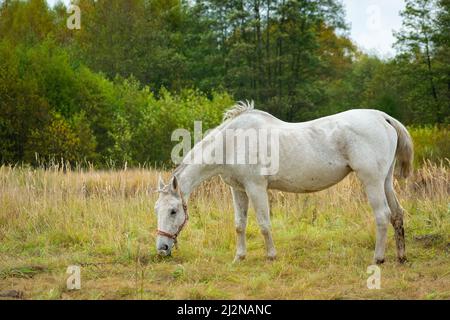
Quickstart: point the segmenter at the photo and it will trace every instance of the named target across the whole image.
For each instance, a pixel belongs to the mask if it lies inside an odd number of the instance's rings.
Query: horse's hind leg
[[[247,218],[248,206],[249,200],[247,194],[243,191],[238,190],[234,188],[231,188],[233,199],[235,215],[235,223],[237,238],[237,247],[235,259],[234,261],[237,262],[245,259],[246,255],[246,236]]]
[[[405,242],[403,222],[404,211],[399,202],[396,196],[393,185],[393,173],[395,165],[395,161],[391,167],[388,175],[385,182],[385,191],[389,206],[391,210],[391,219],[390,219],[395,231],[395,236],[397,251],[397,256],[400,263],[406,262],[405,246]]]
[[[387,200],[384,187],[385,179],[385,174],[381,178],[379,174],[374,173],[372,174],[365,174],[360,172],[356,172],[363,183],[370,203],[374,213],[376,222],[376,245],[374,259],[375,263],[380,264],[384,263],[387,232],[390,216],[390,209]]]

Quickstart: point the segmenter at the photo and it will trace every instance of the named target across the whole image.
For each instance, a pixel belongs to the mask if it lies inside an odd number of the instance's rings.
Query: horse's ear
[[[178,179],[174,176],[172,179],[171,184],[170,182],[171,187],[171,191],[176,192],[174,193],[178,193],[179,189]]]
[[[158,190],[161,191],[165,188],[165,184],[162,178],[161,174],[159,174],[158,185]]]

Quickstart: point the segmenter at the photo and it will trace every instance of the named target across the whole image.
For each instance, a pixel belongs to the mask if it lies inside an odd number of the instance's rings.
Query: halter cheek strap
[[[177,248],[177,238],[180,233],[183,229],[189,220],[188,209],[187,205],[184,199],[180,194],[182,200],[182,204],[185,216],[184,219],[183,223],[180,226],[176,232],[177,233],[172,234],[158,229],[157,231],[157,235],[166,237],[171,239],[174,240],[174,244]]]

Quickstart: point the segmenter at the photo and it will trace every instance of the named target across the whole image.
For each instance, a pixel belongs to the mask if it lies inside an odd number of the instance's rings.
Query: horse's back
[[[382,123],[384,121],[386,114],[380,111],[372,109],[353,109],[332,115],[323,117],[310,121],[297,123],[293,122],[285,122],[264,111],[254,109],[243,113],[237,117],[224,124],[228,128],[264,128],[271,127],[283,129],[283,128],[302,127],[316,127],[331,124],[336,124],[347,125],[354,129],[358,128],[367,129],[366,124]]]

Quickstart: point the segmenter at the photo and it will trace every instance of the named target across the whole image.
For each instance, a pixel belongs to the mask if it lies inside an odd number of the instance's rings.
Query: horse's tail
[[[408,177],[412,174],[413,168],[414,150],[413,141],[408,131],[404,125],[397,120],[385,114],[386,121],[396,130],[398,138],[396,154],[397,161],[399,162],[400,170],[400,176],[404,178]]]

